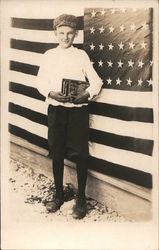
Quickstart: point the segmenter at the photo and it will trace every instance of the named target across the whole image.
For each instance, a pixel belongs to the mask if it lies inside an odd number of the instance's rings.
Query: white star
[[[96,13],[94,10],[91,12],[92,17],[95,17]]]
[[[140,42],[141,48],[144,48],[145,50],[146,44],[144,41],[141,43]]]
[[[153,64],[153,61],[150,61],[150,66],[154,65]]]
[[[135,8],[133,8],[133,12],[136,12],[138,10]]]
[[[99,28],[101,34],[102,33],[104,32],[104,27],[103,26]]]
[[[119,44],[118,45],[120,50],[121,48],[123,51],[124,44],[122,42]]]
[[[107,78],[107,84],[110,85],[111,85],[112,79],[111,81],[110,76],[108,80]]]
[[[139,67],[141,67],[142,68],[144,64],[142,61],[142,60],[137,62],[139,63],[138,66]]]
[[[147,29],[147,25],[146,20],[143,24],[142,22],[142,29],[146,29],[145,30]]]
[[[135,49],[134,48],[135,44],[132,42],[129,43],[129,48]]]
[[[102,43],[99,45],[99,49],[102,50],[103,50],[104,46]]]
[[[110,33],[113,33],[114,31],[114,27],[112,25],[110,28],[109,26]]]
[[[131,86],[132,80],[131,82],[130,76],[128,80],[127,78],[127,85]]]
[[[101,61],[98,61],[99,67],[102,67],[103,65],[103,61],[99,60]]]
[[[130,28],[133,32],[136,28],[136,25],[135,24],[131,24],[133,25],[130,25]]]
[[[91,61],[92,65],[94,65],[94,63],[95,62]]]
[[[104,9],[100,11],[102,16],[103,15],[105,14],[105,10]]]
[[[115,14],[116,10],[115,9],[111,9],[111,14]]]
[[[112,44],[112,43],[108,45],[109,49],[109,50],[113,50],[113,46],[114,47]]]
[[[121,81],[122,82],[119,78],[118,76],[118,79],[116,81],[116,85],[120,85]]]
[[[142,82],[143,82],[141,78],[138,80],[138,86],[142,86]]]
[[[148,86],[152,85],[153,83],[152,79],[150,78],[151,79],[146,81],[149,83]]]
[[[123,62],[120,60],[121,61],[117,62],[118,64],[118,68],[122,68]]]
[[[94,50],[95,47],[93,43],[90,45],[89,45],[91,50]]]
[[[107,60],[108,66],[108,67],[112,67],[113,63],[110,61],[112,60],[108,61]]]
[[[124,31],[125,27],[126,26],[122,25],[120,27],[120,32]]]
[[[93,34],[94,34],[95,30],[94,27],[91,27],[90,29],[90,33]]]
[[[124,14],[126,12],[126,8],[121,8],[121,10]]]
[[[132,59],[129,61],[128,62],[129,66],[128,64],[129,67],[133,67],[134,62],[132,60]]]

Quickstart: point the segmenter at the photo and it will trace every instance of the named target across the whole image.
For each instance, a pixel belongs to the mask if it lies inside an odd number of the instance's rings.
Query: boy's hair
[[[75,29],[77,28],[77,17],[73,15],[63,14],[59,16],[55,19],[54,20],[53,26],[55,31],[57,28],[58,27],[63,26],[67,26],[71,27]]]

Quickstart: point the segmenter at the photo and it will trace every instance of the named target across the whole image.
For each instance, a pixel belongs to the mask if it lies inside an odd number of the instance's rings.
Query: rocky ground
[[[9,177],[11,200],[15,199],[13,203],[14,211],[14,215],[17,210],[17,216],[20,216],[20,213],[24,217],[30,217],[33,212],[39,220],[52,221],[59,221],[66,222],[66,221],[70,222],[74,220],[71,215],[72,213],[72,208],[74,204],[74,199],[75,195],[71,185],[69,183],[64,186],[65,197],[68,201],[61,206],[60,210],[55,213],[47,213],[45,206],[47,202],[52,200],[53,196],[55,193],[55,189],[53,181],[44,175],[36,172],[31,168],[21,163],[11,159],[10,162],[10,179]],[[88,213],[82,222],[90,222],[95,221],[106,222],[124,222],[129,221],[115,211],[110,208],[105,206],[90,198],[87,198]],[[21,205],[25,211],[25,215],[23,212],[21,213],[20,208],[18,204],[18,200],[20,200]],[[21,197],[19,198],[15,202],[16,197]]]

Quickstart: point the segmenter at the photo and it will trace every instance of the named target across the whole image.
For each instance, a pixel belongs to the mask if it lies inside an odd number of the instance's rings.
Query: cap
[[[77,17],[73,15],[63,14],[59,16],[55,19],[54,20],[54,29],[58,28],[56,27],[64,26],[68,26],[74,28],[78,27],[77,26]]]

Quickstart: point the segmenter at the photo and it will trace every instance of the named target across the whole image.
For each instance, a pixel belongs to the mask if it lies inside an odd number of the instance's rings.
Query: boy
[[[87,163],[89,152],[88,146],[89,134],[89,124],[88,101],[98,94],[102,85],[102,81],[96,73],[88,56],[85,51],[75,48],[72,44],[77,34],[77,18],[72,15],[62,14],[54,20],[54,32],[59,44],[55,49],[48,50],[44,55],[43,61],[40,66],[38,77],[39,91],[45,96],[48,103],[49,103],[48,114],[48,139],[49,149],[52,156],[53,164],[53,171],[56,193],[56,195],[52,202],[50,202],[46,205],[46,209],[50,212],[56,212],[64,202],[63,187],[64,158],[69,154],[76,163],[77,167],[77,176],[78,190],[75,204],[73,208],[73,217],[77,219],[83,218],[86,214],[87,210],[85,194],[87,175]],[[84,81],[88,79],[90,86],[84,91],[76,96],[65,96],[61,93],[62,79],[68,79]]]

